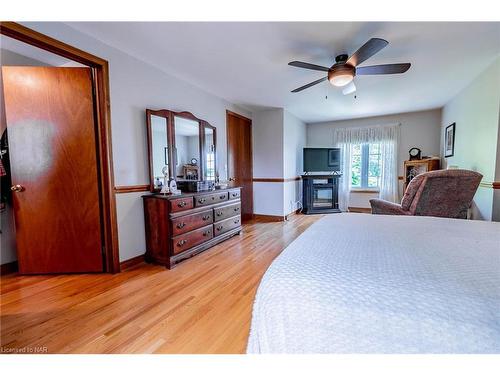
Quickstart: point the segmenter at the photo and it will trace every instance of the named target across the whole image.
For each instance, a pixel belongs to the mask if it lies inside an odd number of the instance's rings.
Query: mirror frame
[[[150,189],[151,192],[157,192],[161,189],[155,188],[154,183],[153,153],[152,144],[152,128],[151,117],[152,115],[165,118],[166,120],[167,148],[168,146],[169,175],[171,175],[172,155],[172,137],[170,127],[171,129],[171,111],[167,110],[156,110],[146,109],[147,142],[148,156],[149,169]]]
[[[177,149],[175,143],[175,116],[180,117],[198,122],[199,126],[199,138],[200,158],[199,162],[200,168],[200,177],[203,182],[205,179],[205,156],[204,152],[205,148],[205,129],[209,128],[213,130],[213,135],[215,167],[216,175],[218,171],[217,158],[217,142],[216,127],[205,120],[199,118],[187,111],[183,111],[177,112],[165,109],[156,110],[146,109],[147,140],[149,169],[150,187],[150,192],[159,192],[160,190],[154,186],[153,152],[152,147],[152,142],[151,115],[167,118],[167,141],[169,164],[169,176],[177,180],[175,173],[175,167],[177,163],[177,157],[176,153]]]

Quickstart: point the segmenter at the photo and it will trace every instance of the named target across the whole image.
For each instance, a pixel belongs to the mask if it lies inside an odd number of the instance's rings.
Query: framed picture
[[[332,149],[328,150],[328,166],[330,167],[334,167],[339,165],[340,154],[340,150],[336,148],[337,149]]]
[[[453,123],[445,128],[445,139],[444,146],[445,144],[444,156],[446,157],[450,157],[454,155],[455,132],[455,127],[456,125],[457,124]]]

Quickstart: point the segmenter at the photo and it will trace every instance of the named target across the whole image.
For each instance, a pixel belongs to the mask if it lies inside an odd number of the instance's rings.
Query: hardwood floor
[[[254,296],[261,277],[274,258],[294,239],[321,216],[292,215],[288,222],[265,223],[254,221],[244,225],[244,233],[216,246],[170,270],[160,266],[141,263],[116,275],[104,274],[92,274],[45,276],[26,276],[8,275],[1,278],[0,322],[1,326],[1,352],[96,353],[245,353]]]

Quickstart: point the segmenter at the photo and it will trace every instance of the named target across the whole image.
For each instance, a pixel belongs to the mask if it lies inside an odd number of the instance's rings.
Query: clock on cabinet
[[[420,160],[421,158],[421,150],[418,148],[414,147],[409,150],[409,160]]]

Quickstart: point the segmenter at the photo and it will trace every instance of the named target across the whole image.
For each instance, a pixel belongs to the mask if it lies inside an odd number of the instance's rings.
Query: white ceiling
[[[82,23],[70,22],[70,26],[128,53],[220,97],[251,110],[276,107],[283,107],[306,122],[313,122],[388,114],[441,107],[479,73],[487,67],[500,52],[500,23],[430,23],[426,22],[406,23],[401,22],[361,23],[335,22],[320,23],[304,22],[243,23],[121,22]],[[290,67],[286,64],[294,59],[326,66],[332,65],[335,56],[342,53],[351,54],[371,37],[380,37],[389,41],[389,46],[361,65],[404,62],[411,62],[412,66],[406,74],[389,76],[356,76],[357,96],[343,96],[340,90],[325,82],[300,93],[291,94],[292,89],[322,77],[323,73]]]

